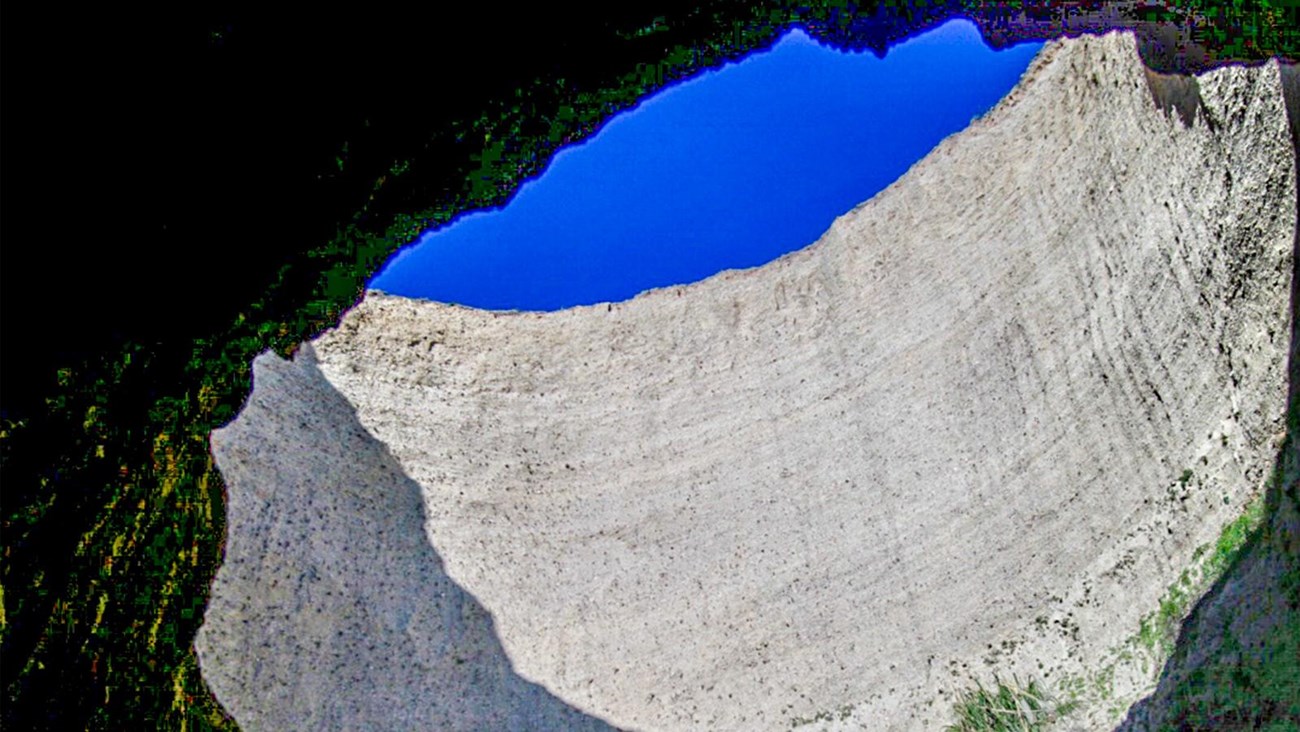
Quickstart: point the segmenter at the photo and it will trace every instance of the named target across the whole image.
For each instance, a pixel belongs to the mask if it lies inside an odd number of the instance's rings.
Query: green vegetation
[[[1193,564],[1182,572],[1178,580],[1169,587],[1159,603],[1158,608],[1142,618],[1135,640],[1149,652],[1164,658],[1172,651],[1179,625],[1192,605],[1210,585],[1219,579],[1240,553],[1250,535],[1258,529],[1264,516],[1264,496],[1260,495],[1250,501],[1241,515],[1224,527],[1212,548],[1204,544],[1193,552]]]
[[[1165,716],[1160,730],[1197,729],[1235,729],[1300,730],[1300,569],[1294,547],[1300,523],[1300,404],[1293,401],[1288,410],[1288,435],[1279,452],[1278,465],[1263,501],[1253,503],[1243,516],[1223,530],[1206,564],[1208,571],[1225,576],[1241,576],[1238,568],[1248,565],[1256,572],[1272,565],[1282,570],[1279,584],[1259,588],[1246,600],[1219,598],[1222,617],[1214,622],[1194,616],[1183,628],[1169,664],[1173,677],[1162,680]]]
[[[975,686],[959,693],[954,708],[955,722],[944,728],[949,732],[1037,732],[1048,729],[1050,725],[1073,709],[1071,703],[1059,704],[1047,695],[1035,680],[1031,680],[1023,687],[1015,680],[1008,683],[995,678],[993,689],[987,689],[978,680]]]
[[[1084,673],[1063,675],[1056,682],[1057,693],[1073,707],[1105,705],[1110,718],[1116,722],[1136,699],[1115,697],[1114,682],[1122,669],[1126,676],[1146,677],[1153,688],[1164,665],[1174,651],[1182,622],[1207,589],[1222,577],[1244,551],[1249,537],[1257,534],[1264,515],[1265,497],[1261,495],[1250,501],[1241,515],[1224,527],[1214,545],[1202,545],[1193,552],[1192,563],[1166,591],[1155,609],[1142,617],[1136,632],[1116,647],[1109,650],[1098,668]]]
[[[1155,609],[1142,617],[1136,632],[1117,647],[1109,650],[1099,668],[1081,675],[1066,675],[1057,680],[1056,689],[1065,698],[1077,706],[1106,704],[1111,719],[1117,721],[1135,700],[1114,698],[1113,680],[1121,669],[1149,679],[1152,687],[1194,648],[1210,642],[1210,652],[1201,665],[1182,678],[1169,698],[1170,729],[1247,728],[1286,717],[1300,718],[1300,570],[1268,520],[1279,510],[1269,505],[1290,495],[1295,513],[1297,417],[1300,405],[1289,405],[1287,437],[1266,490],[1249,501],[1237,518],[1225,525],[1214,543],[1202,545],[1193,552],[1191,564],[1165,592]],[[1195,605],[1252,552],[1271,552],[1290,566],[1282,589],[1283,604],[1267,606],[1259,613],[1279,619],[1280,632],[1269,634],[1264,652],[1244,653],[1230,625],[1189,631],[1185,622]],[[1268,617],[1249,618],[1249,624],[1270,622]]]
[[[1300,632],[1300,623],[1295,622],[1293,614],[1291,623],[1284,622],[1269,641],[1270,652],[1263,656],[1241,656],[1241,647],[1229,630],[1224,629],[1224,649],[1216,658],[1193,670],[1180,684],[1171,697],[1170,720],[1160,729],[1243,729],[1300,730]]]
[[[535,78],[509,98],[497,99],[477,117],[431,133],[431,139],[462,154],[461,188],[393,215],[367,205],[342,217],[336,235],[280,269],[275,284],[227,327],[191,342],[157,345],[133,344],[61,370],[58,391],[47,398],[44,413],[0,423],[0,464],[5,474],[3,570],[0,577],[0,637],[5,647],[4,714],[41,714],[56,689],[60,708],[87,729],[227,730],[236,728],[203,685],[191,644],[206,605],[209,585],[221,559],[224,530],[224,487],[208,452],[208,434],[234,417],[249,390],[251,359],[268,348],[284,355],[331,324],[359,297],[371,273],[398,247],[462,211],[499,205],[522,180],[537,173],[557,148],[587,136],[605,119],[658,87],[768,43],[789,23],[801,22],[816,35],[849,45],[876,48],[953,14],[985,15],[1018,12],[1022,7],[972,2],[859,5],[837,1],[712,4],[621,31],[628,42],[656,43],[657,61],[618,71],[582,88],[562,78]],[[1145,6],[1143,20],[1187,21],[1225,57],[1258,59],[1271,54],[1300,55],[1300,25],[1292,2],[1199,2]],[[1025,688],[976,689],[961,712],[979,729],[1036,729],[1044,702],[1035,683]],[[374,180],[371,201],[409,189],[435,159],[414,150]],[[1268,678],[1210,675],[1205,682],[1271,689]],[[1023,6],[1035,17],[1062,17],[1056,3]],[[1219,544],[1231,548],[1251,529],[1248,522]],[[996,711],[1008,709],[1023,717],[1016,728]],[[1169,618],[1181,615],[1186,599],[1171,599]],[[1296,653],[1295,637],[1287,637],[1279,649]],[[1164,634],[1168,624],[1158,617],[1151,626]],[[346,146],[335,164],[348,169]],[[78,537],[69,551],[64,537]]]

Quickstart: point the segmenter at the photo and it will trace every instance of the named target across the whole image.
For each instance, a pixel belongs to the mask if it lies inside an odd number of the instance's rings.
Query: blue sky
[[[1023,44],[998,53],[984,45],[973,23],[958,19],[892,48],[884,59],[825,48],[798,29],[789,32],[770,49],[668,88],[614,118],[586,142],[560,150],[540,177],[525,183],[503,208],[466,214],[396,253],[370,286],[391,293],[496,310],[544,310],[627,299],[646,289],[697,281],[725,269],[757,266],[814,242],[836,217],[888,186],[947,135],[959,131],[1008,93],[1042,44]]]

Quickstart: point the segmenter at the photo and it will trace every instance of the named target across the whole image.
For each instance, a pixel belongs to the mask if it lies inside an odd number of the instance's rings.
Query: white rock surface
[[[206,681],[245,729],[567,729],[583,725],[653,730],[780,729],[828,710],[841,728],[933,729],[948,719],[951,692],[993,672],[1051,679],[1095,669],[1136,627],[1202,546],[1262,488],[1283,428],[1296,198],[1294,162],[1276,66],[1223,68],[1199,77],[1200,103],[1190,125],[1158,106],[1128,33],[1048,43],[1015,90],[995,110],[944,142],[886,191],[840,218],[817,244],[765,266],[644,294],[629,302],[548,313],[492,313],[372,293],[292,362],[260,356],[248,407],[211,441],[230,494],[227,552],[197,645]],[[1155,679],[1136,665],[1115,678],[1112,701],[1134,701]],[[1090,729],[1117,722],[1115,709],[1089,706],[1074,721]]]
[[[228,489],[226,554],[197,644],[205,680],[244,730],[609,729],[516,674],[503,652],[488,612],[448,576],[426,537],[420,491],[391,456],[358,422],[351,407],[304,356],[291,363],[262,356],[254,364],[256,388],[237,421],[212,437]]]

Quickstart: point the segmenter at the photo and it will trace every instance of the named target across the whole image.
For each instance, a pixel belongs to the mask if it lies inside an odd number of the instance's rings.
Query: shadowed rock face
[[[1163,669],[1156,690],[1130,709],[1119,730],[1126,732],[1175,728],[1260,729],[1274,721],[1300,719],[1300,573],[1296,573],[1300,550],[1300,454],[1293,425],[1290,443],[1282,447],[1277,462],[1277,481],[1267,489],[1262,528],[1237,558],[1233,567],[1209,588],[1180,628],[1178,645]],[[1289,355],[1290,409],[1300,409],[1300,323],[1294,318],[1300,305],[1300,281],[1292,280],[1291,350]],[[1292,143],[1300,149],[1300,68],[1290,64],[1280,68]],[[1297,230],[1293,252],[1300,252],[1300,234]]]
[[[372,294],[290,365],[262,356],[248,408],[230,427],[213,434],[213,449],[230,491],[227,553],[197,645],[207,682],[246,729],[283,727],[325,700],[312,724],[336,728],[385,726],[562,728],[576,724],[568,705],[618,726],[642,729],[778,729],[822,711],[844,709],[844,724],[929,730],[947,717],[950,691],[989,671],[1057,678],[1106,664],[1189,561],[1262,487],[1282,433],[1296,201],[1294,164],[1277,65],[1213,70],[1191,85],[1159,87],[1144,71],[1128,34],[1049,43],[1014,92],[988,115],[943,143],[888,190],[839,219],[817,244],[767,265],[613,304],[549,313],[499,314]],[[1109,705],[1086,705],[1074,721],[1089,728],[1116,721],[1115,702],[1131,702],[1153,686],[1157,658],[1118,667]],[[494,680],[485,686],[458,673],[453,657],[467,649]],[[487,613],[462,624],[434,590]],[[298,576],[308,568],[336,578],[329,596]],[[423,531],[410,499],[417,485],[424,504]]]
[[[542,688],[517,676],[503,653],[487,611],[448,576],[424,533],[420,492],[385,447],[364,430],[350,406],[317,371],[307,345],[292,363],[265,356],[253,364],[257,389],[237,422],[213,436],[213,449],[222,459],[230,488],[227,554],[218,582],[223,591],[212,600],[200,638],[207,683],[222,691],[221,701],[245,729],[331,730],[410,729],[609,729],[606,724],[572,709]]]

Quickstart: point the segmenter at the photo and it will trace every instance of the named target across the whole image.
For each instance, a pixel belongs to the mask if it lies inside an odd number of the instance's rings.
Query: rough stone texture
[[[213,448],[229,487],[227,551],[197,644],[205,680],[245,730],[608,729],[608,725],[580,713],[514,673],[483,607],[449,578],[425,535],[420,492],[387,450],[360,426],[351,407],[317,371],[308,345],[291,364],[270,356],[254,363],[255,390],[237,421],[213,435]]]
[[[1164,668],[1155,692],[1131,708],[1120,730],[1130,732],[1176,728],[1263,729],[1271,722],[1288,719],[1300,724],[1300,453],[1294,441],[1279,454],[1277,481],[1269,487],[1261,531],[1229,571],[1203,597],[1180,629],[1179,646]],[[1281,71],[1292,141],[1300,162],[1300,66],[1283,65]],[[1300,323],[1295,319],[1300,306],[1300,281],[1293,279],[1290,365],[1289,370],[1291,409],[1300,409]],[[1297,229],[1294,251],[1300,251],[1300,233]],[[1300,440],[1293,427],[1292,440]]]
[[[642,729],[777,729],[830,710],[841,728],[932,729],[948,718],[951,692],[995,671],[1057,679],[1105,664],[1188,563],[1263,486],[1282,432],[1297,191],[1277,65],[1213,70],[1191,87],[1148,79],[1128,33],[1051,42],[1000,106],[942,144],[889,189],[839,219],[818,243],[765,266],[644,294],[630,302],[549,313],[490,313],[372,293],[290,364],[259,357],[250,405],[232,426],[213,434],[213,450],[230,489],[228,551],[197,646],[208,683],[246,729],[284,728],[326,701],[318,727],[453,727],[568,728],[567,705],[619,727]],[[1154,658],[1116,671],[1108,705],[1088,704],[1072,722],[1087,728],[1117,722],[1123,707],[1154,686]],[[479,688],[446,659],[477,652],[495,685]],[[295,582],[309,568],[332,568],[335,596]],[[477,612],[464,635],[437,592]],[[426,535],[411,504],[415,484],[423,495]],[[536,703],[550,716],[519,718]]]

